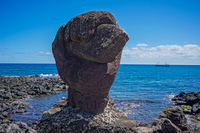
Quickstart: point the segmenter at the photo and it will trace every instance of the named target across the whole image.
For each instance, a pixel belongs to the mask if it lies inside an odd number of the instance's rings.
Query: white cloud
[[[15,54],[26,54],[28,53],[22,52],[15,52]]]
[[[45,54],[43,53],[45,52],[41,51],[36,54]]]
[[[144,47],[149,46],[147,44],[143,43],[138,43],[136,46],[140,47]]]
[[[157,49],[157,47],[152,47],[148,48],[144,47],[141,47],[142,50],[147,51],[156,51]]]
[[[49,52],[45,52],[41,51],[35,54],[40,55],[51,55],[53,54]]]
[[[182,45],[184,46],[178,45],[160,45],[156,47],[148,47],[150,48],[144,47],[134,47],[130,49],[124,49],[123,52],[123,57],[129,57],[146,58],[166,58],[171,59],[169,58],[175,59],[173,58],[196,59],[200,60],[200,47],[198,45],[194,44],[189,44],[185,45]]]
[[[47,55],[52,55],[52,53],[48,52],[44,53]]]

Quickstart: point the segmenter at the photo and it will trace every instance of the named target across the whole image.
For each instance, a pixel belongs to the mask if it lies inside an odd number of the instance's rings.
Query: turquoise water
[[[153,122],[154,119],[158,118],[159,114],[168,106],[173,105],[170,100],[173,96],[178,94],[182,91],[188,92],[193,91],[200,91],[200,65],[172,65],[169,67],[157,67],[154,65],[120,65],[119,71],[113,84],[110,91],[110,96],[115,100],[116,108],[119,109],[131,119],[137,122],[145,122],[149,124]],[[54,64],[0,64],[0,76],[23,76],[41,74],[57,74],[56,65]],[[32,106],[26,110],[28,110],[27,114],[17,115],[12,116],[20,121],[28,121],[39,119],[41,116],[43,111],[50,109],[52,105],[60,100],[62,96],[67,96],[67,92],[60,92],[59,94],[52,96],[47,96],[39,98],[33,98],[24,100]],[[39,101],[43,100],[43,105],[41,106]]]

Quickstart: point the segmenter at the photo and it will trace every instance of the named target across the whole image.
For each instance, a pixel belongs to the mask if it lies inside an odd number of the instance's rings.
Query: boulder
[[[197,103],[193,104],[192,109],[192,113],[200,113],[200,101]]]
[[[15,112],[21,114],[24,113],[24,109],[20,109]]]
[[[183,132],[179,129],[181,128],[179,128],[173,123],[168,119],[166,118],[161,118],[156,120],[155,120],[152,125],[153,131],[153,133],[181,133]]]
[[[182,92],[178,95],[175,96],[172,100],[175,104],[180,105],[180,106],[183,110],[184,113],[189,114],[189,119],[197,118],[195,119],[197,120],[192,120],[190,125],[191,125],[192,128],[196,127],[197,124],[199,127],[199,122],[197,122],[199,117],[197,117],[200,112],[200,91],[196,92],[192,91],[193,92],[187,92],[189,93]]]
[[[182,92],[178,95],[173,98],[172,101],[176,102],[175,103],[175,104],[180,105],[190,105],[191,106],[199,102],[200,100],[200,91],[196,92],[192,91],[193,92],[187,92],[189,93]]]
[[[8,116],[8,112],[4,111],[2,114],[2,116],[7,117]]]
[[[183,112],[180,108],[171,106],[168,107],[160,114],[159,119],[163,118],[167,118],[168,119],[175,125],[179,128],[180,128],[181,131],[188,131],[189,129],[188,125],[187,124],[187,120]]]
[[[63,80],[65,82],[69,85],[68,94],[69,105],[72,107],[76,107],[80,108],[85,111],[90,113],[97,114],[102,113],[106,107],[109,99],[109,94],[110,88],[113,83],[119,67],[122,51],[122,50],[129,38],[126,32],[118,26],[117,22],[111,13],[104,11],[91,11],[72,18],[67,24],[60,27],[54,40],[52,44],[52,49],[59,75]]]

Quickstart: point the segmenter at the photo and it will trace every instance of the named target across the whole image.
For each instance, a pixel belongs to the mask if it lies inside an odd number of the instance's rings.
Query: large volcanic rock
[[[171,106],[168,107],[161,113],[159,117],[160,119],[162,118],[166,118],[168,119],[179,128],[183,131],[188,131],[189,129],[188,125],[187,124],[187,120],[183,112],[180,108]]]
[[[125,44],[129,38],[126,32],[119,27],[114,17],[109,12],[101,11],[93,11],[86,13],[82,14],[73,18],[65,25],[61,26],[57,33],[54,41],[52,45],[52,49],[58,71],[60,76],[69,86],[68,95],[69,105],[73,107],[78,107],[85,111],[90,113],[97,114],[102,113],[107,105],[109,98],[109,92],[111,85],[112,85],[119,67],[122,50]]]
[[[196,92],[192,91],[193,92],[187,92],[189,93],[182,92],[178,95],[175,96],[172,100],[175,104],[180,105],[187,105],[191,106],[191,111],[188,112],[196,113],[200,113],[200,91]]]

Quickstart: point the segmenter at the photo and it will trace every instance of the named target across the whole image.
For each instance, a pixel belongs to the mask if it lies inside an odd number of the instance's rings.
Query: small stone
[[[27,128],[27,124],[22,122],[18,122],[16,123],[20,128],[25,129]]]
[[[3,126],[0,125],[0,132],[4,133],[3,132]]]
[[[3,120],[5,118],[1,115],[0,114],[0,119]]]
[[[61,100],[67,100],[67,97],[62,97]]]
[[[195,113],[200,113],[200,102],[197,103],[192,106],[192,112]]]
[[[21,96],[25,95],[25,93],[21,91],[19,91],[18,93],[17,91],[17,96]]]
[[[5,112],[5,110],[2,114],[2,116],[7,117],[8,116],[8,112]]]
[[[16,132],[17,133],[22,133],[23,132],[19,127],[17,124],[13,123],[11,123],[8,127],[6,131],[10,133]]]
[[[8,127],[7,123],[6,123],[2,124],[3,129],[4,128],[7,128]]]
[[[24,113],[24,110],[22,109],[20,109],[15,112],[17,113]]]
[[[144,127],[148,127],[148,124],[146,123],[140,123],[139,126]]]
[[[16,101],[12,102],[13,107],[14,106],[18,106],[16,105],[20,104]]]
[[[70,87],[66,86],[63,86],[62,90],[63,89],[66,90]]]
[[[24,105],[21,105],[17,108],[22,109],[26,108],[25,107]]]
[[[12,114],[15,114],[16,112],[16,110],[12,110]]]

